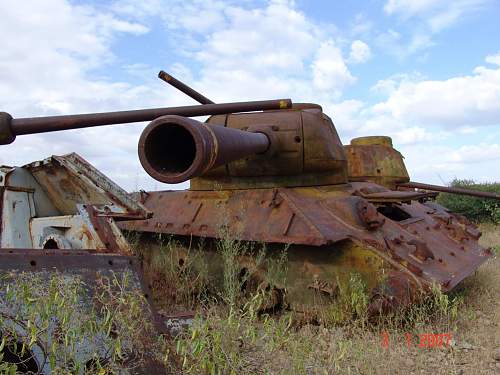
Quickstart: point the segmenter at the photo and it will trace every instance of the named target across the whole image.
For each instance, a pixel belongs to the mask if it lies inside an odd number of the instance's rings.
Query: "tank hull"
[[[286,290],[286,303],[296,310],[303,310],[334,298],[337,290],[345,284],[352,273],[358,273],[372,291],[373,305],[381,307],[379,299],[390,300],[392,305],[408,304],[418,294],[436,285],[444,292],[451,291],[493,254],[478,244],[480,233],[475,226],[464,218],[453,214],[430,200],[434,194],[394,191],[370,182],[353,182],[348,184],[311,187],[214,191],[170,191],[143,193],[136,197],[153,215],[151,219],[119,222],[120,229],[133,232],[168,235],[185,243],[200,239],[223,240],[228,239],[266,245],[266,256],[277,257],[282,249],[287,248],[287,278],[282,290]],[[248,270],[248,259],[241,259],[241,269]],[[257,284],[265,282],[266,271],[262,270]],[[389,290],[391,295],[380,296],[380,289]],[[208,262],[222,264],[221,259],[211,258]],[[381,288],[381,283],[392,284],[392,288]],[[154,242],[154,235],[140,245]],[[222,270],[211,268],[211,273],[220,274]]]

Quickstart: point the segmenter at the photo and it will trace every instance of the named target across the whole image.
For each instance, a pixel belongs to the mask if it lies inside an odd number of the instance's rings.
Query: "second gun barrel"
[[[461,188],[441,186],[421,183],[411,181],[407,183],[399,183],[398,186],[409,188],[415,188],[448,193],[455,194],[472,196],[482,198],[488,198],[493,199],[500,200],[500,195],[495,193],[490,192],[486,192]]]
[[[254,101],[183,106],[111,112],[55,116],[11,119],[11,130],[14,135],[21,135],[66,130],[98,126],[148,121],[151,121],[161,116],[170,115],[174,115],[190,117],[223,114],[239,112],[245,112],[291,108],[291,99],[280,99],[276,100]]]

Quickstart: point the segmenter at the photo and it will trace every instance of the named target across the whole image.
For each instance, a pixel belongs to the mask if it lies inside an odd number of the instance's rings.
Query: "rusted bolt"
[[[451,257],[452,256],[455,256],[455,253],[454,252],[450,252]]]
[[[296,136],[295,135],[294,140],[296,143],[300,143],[301,141],[301,137],[300,136]]]

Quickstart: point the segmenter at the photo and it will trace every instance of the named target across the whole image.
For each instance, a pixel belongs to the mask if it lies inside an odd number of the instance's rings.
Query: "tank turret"
[[[317,105],[296,105],[290,110],[269,110],[262,112],[219,115],[210,117],[206,123],[201,123],[191,119],[171,116],[163,117],[154,121],[144,130],[139,143],[139,157],[144,168],[153,177],[160,181],[171,183],[185,181],[191,179],[191,190],[238,189],[302,186],[314,186],[347,183],[347,161],[341,142],[331,121]]]
[[[393,148],[392,139],[387,136],[368,136],[356,138],[351,140],[350,145],[345,146],[348,162],[348,177],[349,181],[370,181],[394,190],[413,190],[417,189],[425,191],[444,192],[448,193],[500,200],[500,195],[495,193],[479,191],[475,190],[434,185],[411,181],[405,165],[402,154]]]

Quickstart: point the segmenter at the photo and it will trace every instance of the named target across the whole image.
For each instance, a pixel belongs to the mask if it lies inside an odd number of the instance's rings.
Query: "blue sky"
[[[108,1],[27,0],[23,2],[3,1],[0,6],[5,21],[0,26],[0,108],[16,116],[59,114],[190,104],[191,100],[155,78],[160,68],[170,72],[217,102],[289,97],[295,101],[318,102],[333,119],[344,144],[355,136],[385,134],[393,136],[395,147],[404,153],[412,180],[443,184],[455,178],[470,178],[480,181],[500,181],[500,2],[496,0],[387,0],[381,1],[271,0],[267,1],[231,0],[182,1],[178,0]],[[137,139],[144,124],[20,137],[15,144],[1,149],[1,164],[21,164],[50,155],[76,151],[129,190],[140,188],[169,188],[151,180],[141,169],[136,156]]]

